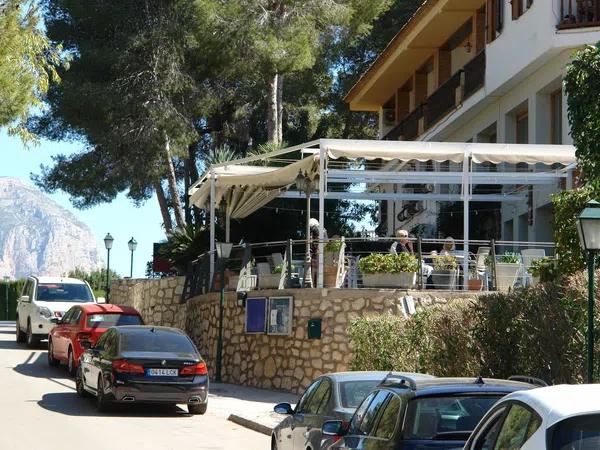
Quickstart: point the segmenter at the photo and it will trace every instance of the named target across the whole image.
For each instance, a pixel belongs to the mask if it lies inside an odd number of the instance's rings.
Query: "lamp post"
[[[304,174],[300,171],[297,176],[295,182],[297,189],[301,192],[305,193],[307,200],[306,234],[306,243],[303,286],[305,287],[312,284],[311,264],[310,245],[311,247],[310,224],[311,194],[314,192],[319,183],[319,179],[318,175],[312,180],[309,178],[306,172]]]
[[[217,340],[216,369],[215,367],[215,382],[221,383],[222,365],[223,335],[224,304],[225,298],[225,269],[226,263],[230,256],[233,245],[232,243],[221,242],[217,242],[216,246],[218,262],[220,267],[220,291],[219,314],[219,326]]]
[[[588,273],[588,314],[587,337],[587,383],[593,383],[594,363],[594,287],[595,257],[598,250],[600,250],[600,203],[591,200],[586,206],[579,216],[577,221],[578,231],[582,246],[586,253]]]
[[[110,250],[112,249],[114,238],[108,232],[104,239],[105,247],[107,251],[107,261],[106,284],[106,303],[110,303]]]
[[[134,251],[136,250],[137,246],[137,241],[132,237],[128,242],[128,247],[131,253],[130,272],[130,278],[132,278],[133,266],[133,261]]]
[[[10,277],[8,276],[4,276],[3,279],[4,279],[5,287],[5,311],[6,313],[5,320],[9,321],[9,295],[8,297],[9,283]]]

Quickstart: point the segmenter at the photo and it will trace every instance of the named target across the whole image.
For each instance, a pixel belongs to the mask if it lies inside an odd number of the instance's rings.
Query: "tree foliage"
[[[107,277],[107,273],[106,269],[100,269],[89,272],[87,272],[79,268],[77,268],[69,272],[68,277],[79,279],[87,282],[97,296],[104,296],[105,292]],[[122,278],[118,273],[111,269],[110,272],[110,280],[116,280]]]
[[[18,134],[25,143],[32,141],[36,138],[26,129],[25,123],[32,110],[43,106],[43,100],[51,82],[60,82],[57,68],[67,63],[61,56],[61,49],[51,45],[40,26],[40,17],[36,5],[28,1],[18,0],[5,0],[0,3],[0,127],[8,127],[9,134]]]

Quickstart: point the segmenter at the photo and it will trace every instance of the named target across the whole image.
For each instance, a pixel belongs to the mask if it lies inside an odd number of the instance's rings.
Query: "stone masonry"
[[[222,378],[224,382],[263,388],[281,389],[292,392],[300,392],[306,388],[312,379],[324,373],[347,370],[352,353],[347,333],[347,329],[352,319],[362,315],[377,314],[402,315],[402,297],[412,294],[418,309],[460,298],[477,298],[476,294],[429,291],[411,292],[396,290],[359,289],[354,290],[329,289],[267,290],[248,293],[248,297],[292,296],[294,300],[292,332],[291,336],[273,336],[265,334],[245,334],[244,329],[245,309],[237,305],[237,293],[225,293]],[[219,292],[191,298],[184,306],[178,303],[183,284],[183,278],[167,278],[160,280],[125,280],[112,284],[113,302],[135,306],[142,314],[147,323],[177,327],[185,330],[192,339],[207,362],[210,374],[214,376],[218,326]],[[312,318],[322,318],[322,339],[308,339],[308,320]]]

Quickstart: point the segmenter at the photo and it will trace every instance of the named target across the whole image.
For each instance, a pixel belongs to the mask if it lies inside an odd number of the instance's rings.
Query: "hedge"
[[[440,376],[478,376],[505,378],[514,374],[535,376],[556,383],[581,383],[585,376],[585,354],[587,281],[583,272],[564,279],[561,285],[549,283],[514,290],[508,293],[495,293],[479,297],[479,301],[456,301],[422,310],[410,319],[388,315],[361,317],[354,320],[348,328],[353,354],[350,366],[352,370],[388,370],[425,372]],[[600,346],[596,340],[596,363],[600,361]],[[596,297],[596,321],[600,318],[598,314],[600,299]]]
[[[0,281],[0,320],[15,320],[16,308],[17,300],[21,293],[25,280],[16,280],[8,283],[8,318],[6,315],[6,283]]]

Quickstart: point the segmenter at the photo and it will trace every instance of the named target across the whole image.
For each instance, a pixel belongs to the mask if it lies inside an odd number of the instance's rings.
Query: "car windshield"
[[[88,286],[84,284],[64,283],[41,283],[37,285],[36,296],[36,300],[47,302],[67,302],[86,303],[94,301],[93,295]]]
[[[134,325],[141,325],[142,323],[140,316],[131,314],[110,313],[110,314],[103,313],[101,314],[92,314],[87,317],[87,327],[94,328],[109,328],[113,326]]]
[[[122,333],[120,343],[122,352],[162,352],[185,353],[197,353],[195,348],[187,336],[181,334],[169,332],[162,332],[158,330],[154,331],[148,327],[148,329],[132,332]]]
[[[443,436],[443,433],[471,432],[483,416],[501,396],[497,395],[460,395],[456,396],[425,397],[417,398],[409,403],[405,427],[405,435],[407,439],[420,440]]]
[[[553,450],[596,450],[600,448],[600,414],[594,414],[575,417],[563,421],[556,425],[552,434],[552,444],[550,448]]]
[[[341,382],[339,386],[340,394],[340,399],[342,407],[347,408],[357,408],[367,395],[381,380],[361,380],[359,381],[351,381]]]

